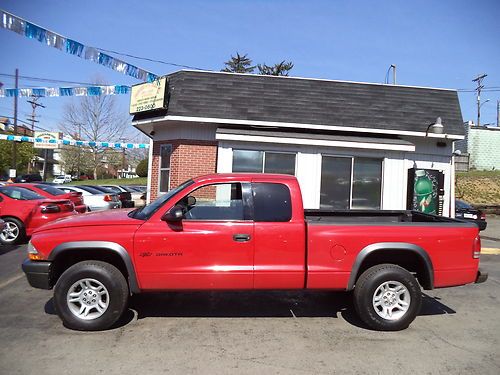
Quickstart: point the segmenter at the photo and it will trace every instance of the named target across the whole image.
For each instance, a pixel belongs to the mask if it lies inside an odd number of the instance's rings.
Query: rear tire
[[[416,317],[420,310],[421,304],[421,290],[417,281],[413,275],[403,268],[399,266],[390,264],[381,264],[367,269],[359,278],[356,283],[354,291],[354,306],[359,316],[370,328],[380,331],[395,331],[406,329]]]
[[[128,286],[124,276],[117,268],[110,264],[99,261],[83,261],[70,267],[61,275],[54,288],[54,305],[57,313],[66,327],[77,330],[88,331],[104,330],[110,328],[121,316],[126,308],[129,294]]]
[[[5,228],[0,234],[0,243],[7,245],[11,245],[18,244],[26,238],[26,234],[24,225],[21,221],[16,218],[11,217],[1,218],[5,223]]]

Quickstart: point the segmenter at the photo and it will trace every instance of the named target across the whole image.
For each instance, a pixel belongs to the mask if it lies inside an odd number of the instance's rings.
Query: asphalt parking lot
[[[488,270],[490,276],[487,283],[425,292],[422,312],[408,330],[384,334],[366,329],[354,315],[349,295],[340,293],[315,292],[191,293],[146,294],[133,297],[127,314],[114,329],[103,332],[74,332],[63,327],[52,306],[52,291],[31,289],[20,270],[26,245],[0,249],[0,374],[83,374],[94,373],[117,374],[195,373],[212,374],[240,373],[315,374],[345,373],[350,374],[388,374],[399,373],[422,374],[460,373],[475,374],[500,374],[500,255],[482,255],[482,267]],[[500,248],[499,230],[488,234],[488,248]]]

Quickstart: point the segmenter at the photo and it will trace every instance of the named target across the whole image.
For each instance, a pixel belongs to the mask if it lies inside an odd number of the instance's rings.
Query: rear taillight
[[[104,197],[104,201],[108,202],[112,202],[113,200],[111,195],[105,195]]]
[[[81,205],[83,204],[83,200],[82,193],[80,192],[71,192],[71,197],[75,198],[73,200],[76,204],[77,205]]]
[[[120,200],[126,200],[127,198],[127,194],[124,192],[120,193],[119,192],[119,196]]]
[[[481,242],[479,234],[474,240],[473,243],[473,247],[472,251],[473,251],[472,255],[474,259],[478,259],[480,258],[481,248]]]
[[[57,204],[48,204],[41,206],[41,212],[44,213],[56,213],[61,212],[61,207]]]
[[[482,220],[486,220],[486,214],[485,213],[481,213],[480,215],[480,219]]]

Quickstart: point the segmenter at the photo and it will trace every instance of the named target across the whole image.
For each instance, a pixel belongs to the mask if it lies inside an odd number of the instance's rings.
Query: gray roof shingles
[[[179,71],[168,76],[169,103],[166,115],[212,118],[341,126],[398,131],[416,131],[425,132],[429,124],[433,123],[439,115],[442,119],[447,134],[464,135],[463,123],[457,91],[452,90],[376,84],[358,83],[287,77],[281,77],[196,71]]]

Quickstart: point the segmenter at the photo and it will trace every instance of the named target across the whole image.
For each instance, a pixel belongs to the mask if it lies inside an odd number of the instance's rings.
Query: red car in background
[[[79,213],[83,213],[87,212],[87,207],[84,203],[82,193],[76,192],[72,192],[68,193],[54,186],[46,184],[40,183],[23,183],[21,184],[10,184],[7,186],[13,186],[28,189],[44,197],[52,199],[68,199],[73,203],[75,207],[75,211]]]
[[[3,230],[0,233],[0,244],[14,244],[19,242],[27,236],[31,236],[34,230],[47,223],[57,219],[77,214],[71,201],[67,199],[49,199],[23,187],[8,185],[6,186],[0,186],[0,219],[5,222]]]

